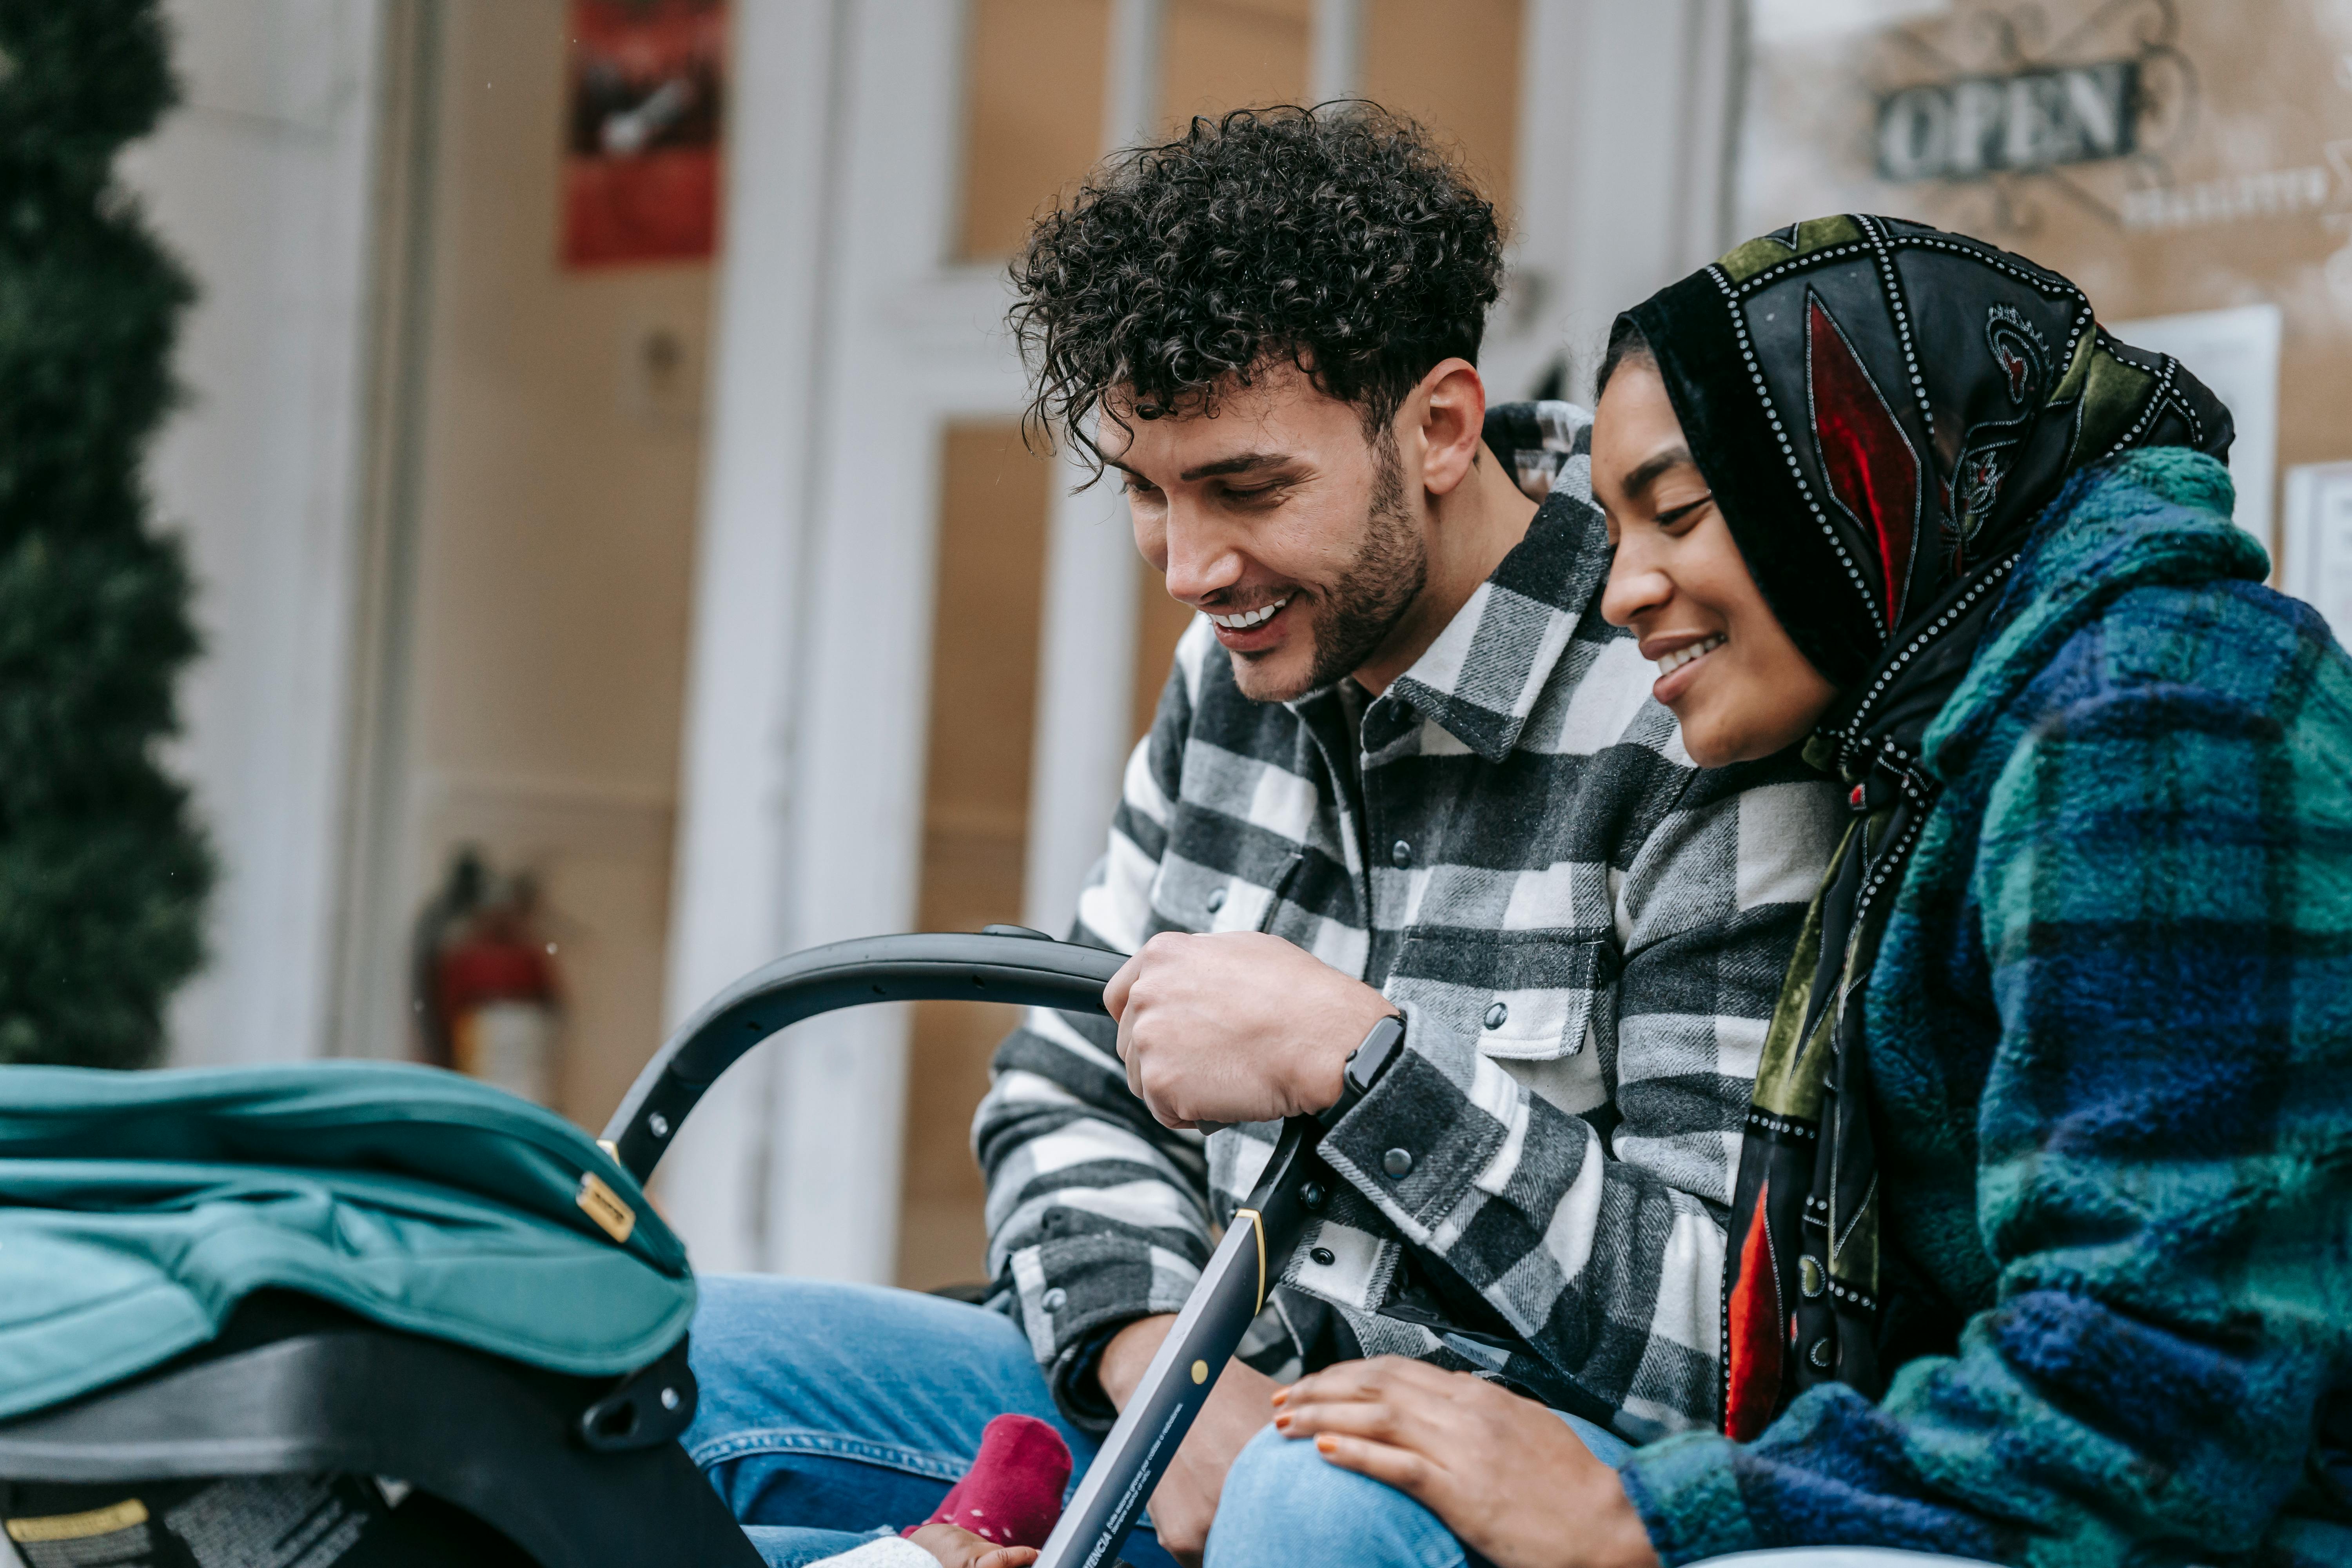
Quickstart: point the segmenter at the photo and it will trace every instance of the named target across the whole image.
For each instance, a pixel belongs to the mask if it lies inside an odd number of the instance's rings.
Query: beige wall
[[[557,266],[564,15],[561,0],[457,0],[446,11],[410,695],[411,872],[419,891],[438,878],[454,844],[480,840],[499,862],[541,872],[568,1004],[561,1108],[583,1121],[599,1122],[657,1040],[699,441],[698,420],[709,277],[706,264],[670,264],[567,274]]]

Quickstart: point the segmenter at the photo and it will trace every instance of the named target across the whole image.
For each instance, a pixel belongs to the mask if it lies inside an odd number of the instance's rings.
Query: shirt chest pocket
[[[1540,1061],[1575,1056],[1597,1032],[1614,1026],[1612,999],[1619,962],[1614,944],[1604,939],[1577,940],[1506,931],[1425,929],[1406,937],[1383,990],[1392,1000],[1462,1036],[1474,1038],[1480,1053],[1498,1059]]]

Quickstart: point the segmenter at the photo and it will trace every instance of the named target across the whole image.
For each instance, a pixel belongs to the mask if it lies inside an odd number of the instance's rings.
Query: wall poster
[[[1753,0],[1754,44],[1740,154],[1738,231],[1754,235],[1817,214],[1855,210],[1910,217],[1978,236],[2063,271],[2086,289],[2104,323],[2145,330],[2148,347],[2175,353],[2231,404],[2245,442],[2231,466],[2243,492],[2238,519],[2263,538],[2289,582],[2299,581],[2296,531],[2277,529],[2272,475],[2284,467],[2350,459],[2352,456],[2352,0]]]
[[[2327,620],[2339,642],[2352,647],[2352,461],[2297,467],[2288,474],[2286,512],[2286,591],[2315,606]]]
[[[562,263],[572,268],[708,258],[714,253],[718,226],[725,25],[723,0],[570,0],[562,234]]]

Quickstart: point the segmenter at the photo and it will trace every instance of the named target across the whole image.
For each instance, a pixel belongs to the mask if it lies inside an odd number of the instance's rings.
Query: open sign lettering
[[[2042,68],[2001,77],[1970,78],[1904,89],[1881,100],[1878,117],[1878,170],[1888,180],[1969,179],[1998,172],[2027,172],[2127,155],[2135,150],[2135,126],[2138,107],[2138,63],[2133,59]]]

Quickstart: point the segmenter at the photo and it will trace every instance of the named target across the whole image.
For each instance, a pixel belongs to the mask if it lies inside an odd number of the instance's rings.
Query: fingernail
[[[1271,1396],[1271,1404],[1278,1408],[1285,1404],[1288,1396],[1289,1391],[1287,1386],[1277,1389]]]
[[[1292,1423],[1293,1417],[1287,1413],[1277,1415],[1274,1419],[1273,1424],[1278,1430],[1286,1432]]]
[[[1314,1442],[1319,1453],[1328,1454],[1336,1450],[1336,1440],[1328,1434],[1317,1436]]]

